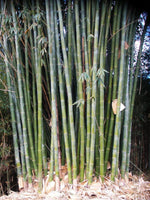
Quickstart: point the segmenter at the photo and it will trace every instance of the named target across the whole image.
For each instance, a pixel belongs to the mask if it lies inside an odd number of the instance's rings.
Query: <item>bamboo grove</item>
[[[132,118],[137,81],[140,67],[140,60],[148,19],[146,19],[145,24],[140,36],[140,46],[138,52],[137,59],[135,59],[135,44],[138,21],[140,14],[126,2],[122,1],[93,0],[83,1],[76,0],[60,1],[24,1],[21,3],[13,1],[8,2],[2,0],[0,6],[1,15],[0,32],[0,49],[1,47],[0,57],[3,61],[6,72],[7,80],[7,89],[9,96],[13,135],[14,151],[19,185],[31,187],[33,179],[38,179],[39,190],[42,190],[43,179],[47,176],[50,181],[55,180],[56,184],[56,189],[59,190],[61,175],[61,166],[66,164],[69,183],[76,187],[79,180],[88,179],[89,184],[92,182],[93,176],[100,177],[103,181],[106,175],[108,161],[111,165],[111,181],[118,175],[118,168],[120,169],[122,178],[129,171],[131,139]],[[113,112],[112,105],[113,100],[117,102],[116,113]],[[120,107],[121,103],[125,105],[125,109],[120,112]]]

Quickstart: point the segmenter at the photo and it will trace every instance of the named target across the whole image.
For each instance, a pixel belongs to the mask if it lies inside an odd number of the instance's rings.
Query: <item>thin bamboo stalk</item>
[[[88,45],[88,56],[89,70],[91,70],[92,64],[92,59],[91,44],[91,38],[90,37],[93,32],[92,33],[91,26],[91,9],[92,5],[91,7],[92,1],[90,0],[88,0],[86,4],[86,8],[87,14],[86,18],[87,20],[87,31]]]
[[[127,159],[126,164],[126,170],[128,173],[129,169],[130,158],[131,144],[131,135],[132,121],[133,111],[135,98],[136,92],[137,83],[140,66],[141,61],[140,57],[141,58],[142,51],[144,40],[144,39],[146,32],[148,24],[149,18],[150,17],[147,17],[145,23],[144,29],[142,34],[141,39],[138,55],[137,59],[136,68],[134,82],[132,90],[132,94],[133,94],[131,98],[130,107],[131,105],[130,112],[129,121],[128,138],[129,138],[128,141]]]
[[[31,175],[31,171],[29,157],[28,143],[27,138],[27,132],[26,121],[26,117],[24,103],[24,97],[22,85],[21,68],[20,62],[19,47],[19,42],[17,28],[17,22],[16,18],[15,13],[13,2],[11,2],[11,5],[13,20],[15,32],[15,40],[16,52],[17,68],[18,87],[19,93],[20,107],[21,117],[23,129],[24,144],[25,150],[25,156],[27,169],[28,175],[28,180],[29,184],[32,183]]]
[[[68,30],[67,28],[68,32],[68,61],[69,73],[71,84],[72,82],[72,1],[70,0],[68,2]],[[72,84],[71,85],[72,87]]]
[[[20,151],[21,165],[22,174],[23,178],[24,185],[25,187],[27,183],[26,182],[27,179],[26,174],[26,168],[25,153],[24,140],[22,128],[21,116],[19,108],[19,96],[17,84],[17,80],[15,80],[15,71],[13,71],[12,67],[16,68],[15,65],[16,67],[15,45],[13,41],[11,42],[12,50],[12,55],[14,59],[13,60],[13,66],[10,66],[9,69],[11,80],[12,84],[11,82],[12,91],[15,91],[14,95],[12,92],[12,95],[15,108],[15,113],[17,125],[17,129],[20,147]],[[20,180],[18,180],[19,186],[19,188],[22,188],[22,185],[20,184]],[[11,57],[10,55],[9,57]],[[22,177],[21,178],[22,180]]]
[[[39,192],[42,188],[42,154],[42,83],[41,66],[41,54],[40,56],[41,45],[38,41],[37,38],[34,38],[35,46],[35,65],[36,76],[37,94],[37,104],[38,128],[38,180]],[[41,34],[41,29],[40,25],[38,25],[37,30],[37,35],[40,36]],[[37,8],[36,9],[37,14],[39,14],[39,1],[37,1],[36,4]],[[38,17],[37,22],[38,23],[40,23],[40,19]]]
[[[35,66],[37,65],[37,56],[36,52],[37,46],[36,40],[37,36],[36,26],[33,26],[33,33],[30,29],[29,40],[31,48],[31,57],[32,69],[31,73],[32,75],[32,101],[33,117],[32,121],[33,125],[34,143],[34,146],[36,159],[38,162],[38,135],[37,114],[37,105],[36,84],[36,70]],[[33,19],[33,24],[35,24],[35,20],[34,17],[35,15],[34,10],[31,16]],[[29,17],[28,20],[28,27],[31,27],[31,22]],[[32,8],[34,8],[34,2],[32,2]]]
[[[7,80],[9,95],[10,108],[11,114],[12,123],[13,135],[14,152],[15,154],[15,160],[17,171],[18,180],[21,176],[22,177],[21,161],[20,160],[19,149],[17,133],[16,121],[15,112],[15,106],[13,102],[13,96],[12,92],[14,92],[13,89],[12,85],[13,85],[11,81],[9,67],[8,59],[6,55],[5,54],[5,58],[6,72]],[[3,36],[4,42],[4,49],[5,47],[6,51],[8,51],[7,40],[7,36],[5,35]],[[3,6],[2,9],[3,11]]]

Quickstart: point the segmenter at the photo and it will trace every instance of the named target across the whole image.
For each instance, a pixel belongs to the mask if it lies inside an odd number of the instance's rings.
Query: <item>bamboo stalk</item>
[[[144,29],[142,34],[141,39],[138,55],[137,59],[136,68],[134,82],[132,90],[132,94],[133,94],[131,98],[130,107],[131,105],[130,112],[129,120],[130,124],[129,122],[128,137],[129,138],[128,141],[127,157],[126,166],[126,170],[128,173],[129,169],[130,158],[131,144],[131,135],[132,121],[133,111],[135,98],[136,92],[137,83],[140,66],[141,61],[140,57],[141,58],[142,51],[144,40],[144,39],[146,32],[148,24],[149,18],[150,17],[147,17],[145,23]]]
[[[118,94],[117,111],[115,124],[114,135],[113,151],[112,158],[112,170],[111,179],[114,180],[115,176],[116,176],[118,167],[119,151],[119,144],[121,128],[121,118],[120,105],[122,101],[123,90],[123,86],[124,72],[125,52],[124,46],[125,38],[125,32],[124,29],[121,33],[121,50],[120,67],[119,79],[118,88]],[[127,5],[126,7],[126,4],[123,8],[122,23],[122,27],[125,27],[126,25]]]
[[[20,107],[21,117],[23,129],[24,144],[25,150],[25,156],[27,169],[28,175],[28,180],[29,184],[32,183],[31,175],[31,171],[29,158],[29,154],[27,138],[27,132],[26,121],[26,117],[24,103],[24,96],[22,86],[21,68],[20,61],[19,51],[19,47],[17,27],[17,23],[15,13],[14,6],[12,2],[11,1],[11,5],[13,20],[15,31],[15,40],[16,52],[17,68],[18,87],[19,93],[20,103]]]
[[[37,114],[37,103],[36,98],[37,100],[36,85],[36,74],[37,58],[37,53],[36,55],[37,46],[36,39],[37,35],[36,26],[33,26],[33,33],[31,29],[30,32],[30,38],[29,38],[31,49],[31,54],[32,72],[31,70],[32,76],[32,100],[33,118],[32,120],[33,126],[34,142],[35,154],[37,162],[38,162],[38,135]],[[35,24],[36,23],[34,18],[35,14],[33,10],[33,12],[31,16],[33,19],[33,24]],[[29,18],[28,22],[28,26],[30,27],[32,22],[31,23]],[[34,3],[32,0],[32,8],[34,9]]]
[[[25,97],[26,110],[27,118],[28,134],[29,138],[29,142],[31,153],[31,158],[34,168],[36,176],[37,176],[37,165],[36,161],[34,148],[33,141],[32,127],[31,122],[32,122],[31,117],[31,105],[30,94],[30,90],[29,81],[30,83],[29,76],[29,68],[28,51],[28,38],[26,33],[25,36],[25,63],[26,75],[25,79],[26,78],[24,85]],[[27,19],[24,19],[24,28],[26,32],[27,29]],[[24,9],[27,9],[27,5],[24,5]]]
[[[12,95],[13,89],[10,77],[9,66],[7,57],[5,54],[5,58],[6,72],[7,80],[9,95],[10,108],[11,114],[12,123],[13,135],[14,152],[15,154],[15,161],[17,170],[17,174],[18,180],[21,176],[22,177],[21,163],[19,153],[19,149],[17,133],[16,121],[15,112],[15,107],[13,101],[13,93]],[[7,36],[4,35],[3,37],[4,41],[4,46],[6,50],[7,51],[8,51],[7,40]],[[3,8],[2,9],[3,11]]]
[[[57,140],[58,142],[57,131],[57,122],[56,105],[56,83],[55,70],[56,64],[54,59],[55,53],[55,43],[51,41],[55,41],[51,38],[54,38],[54,25],[53,20],[54,22],[53,13],[54,6],[52,2],[51,1],[49,6],[48,1],[48,0],[46,2],[46,11],[47,29],[48,33],[49,49],[49,64],[50,68],[51,86],[51,92],[52,116],[52,129],[51,133],[53,138],[54,148],[55,167],[55,175],[56,187],[57,185],[56,190],[59,190],[59,172],[58,155],[58,145]],[[51,21],[49,20],[49,16],[51,16]]]
[[[125,105],[126,105],[124,121],[123,130],[123,135],[122,148],[121,155],[122,153],[121,166],[121,176],[124,178],[126,171],[126,162],[127,158],[128,140],[129,140],[128,135],[129,124],[130,106],[130,99],[131,95],[129,91],[129,87],[131,86],[129,81],[132,81],[129,76],[130,76],[130,71],[129,67],[130,67],[128,63],[129,63],[129,57],[126,53],[126,60],[125,75],[125,79],[124,83],[125,87]],[[133,35],[135,36],[135,32],[134,28],[135,28],[134,24],[131,24],[130,29],[129,31],[128,29],[129,37],[127,33],[126,36],[126,42],[128,42],[131,47],[132,42],[134,42],[134,40]],[[134,12],[133,12],[131,20],[133,20],[135,16],[134,17]],[[130,59],[132,60],[131,56]],[[132,35],[133,32],[134,34]]]
[[[91,94],[90,89],[90,72],[89,68],[88,51],[88,46],[86,30],[87,26],[85,18],[85,10],[84,1],[81,1],[81,8],[82,26],[82,38],[84,41],[84,48],[83,46],[84,52],[85,66],[85,70],[87,77],[85,80],[86,82],[86,118],[86,142],[85,140],[86,146],[86,177],[88,178],[89,167],[89,163],[90,147],[90,139],[91,125],[90,127],[91,121],[90,114],[91,107],[90,98]],[[88,1],[87,3],[88,5],[90,1]]]
[[[65,102],[64,89],[64,85],[62,73],[62,66],[60,58],[61,57],[60,54],[60,49],[58,33],[58,28],[59,27],[55,26],[56,36],[56,42],[57,58],[58,72],[59,78],[60,96],[61,106],[62,114],[63,130],[65,145],[65,151],[67,160],[68,176],[69,181],[70,185],[72,183],[72,179],[71,164],[70,152],[69,143],[69,137],[67,125],[66,108]],[[55,25],[57,21],[56,13],[55,16]]]
[[[99,6],[97,1],[96,10],[95,25],[94,42],[94,56],[93,60],[92,79],[92,104],[91,123],[91,136],[90,153],[89,167],[89,171],[88,180],[90,184],[92,182],[92,178],[94,163],[94,155],[95,137],[95,126],[96,120],[95,122],[96,114],[96,97],[97,83],[95,82],[96,78],[97,67],[98,51],[98,38],[99,20]]]
[[[100,134],[100,138],[99,136],[100,142],[100,175],[102,180],[104,180],[104,143],[105,143],[104,139],[104,122],[105,118],[104,114],[105,109],[104,104],[104,90],[105,78],[106,59],[106,55],[107,39],[109,26],[110,22],[111,4],[110,2],[109,7],[108,9],[107,7],[107,2],[104,2],[102,6],[103,13],[101,19],[101,34],[100,38],[101,40],[99,41],[100,47],[100,67],[99,69],[101,73],[100,78],[100,115],[100,129],[99,127]],[[105,19],[106,21],[106,26],[105,23]],[[108,10],[108,13],[107,11]]]
[[[81,138],[80,143],[80,180],[82,181],[84,178],[84,163],[85,159],[84,155],[85,137],[85,133],[84,116],[84,104],[81,103],[79,107],[79,118],[80,122],[79,123],[80,127],[79,129]],[[82,69],[81,52],[81,48],[80,44],[81,42],[80,33],[79,14],[78,1],[76,0],[75,3],[75,12],[76,26],[76,30],[77,52],[77,60],[78,68],[77,66],[78,72],[76,73],[80,74],[78,76],[80,77],[82,73]],[[78,82],[78,90],[79,100],[83,100],[83,89],[82,82],[81,80],[77,80]]]
[[[39,190],[43,189],[42,188],[42,154],[42,84],[41,67],[41,54],[40,56],[41,44],[36,42],[38,41],[35,36],[34,40],[35,44],[35,65],[36,76],[37,94],[37,109],[38,131],[38,165],[38,182]],[[38,25],[37,30],[37,36],[40,36],[41,34],[41,30],[40,25]],[[36,9],[37,14],[39,14],[39,1],[37,1],[36,4],[37,8]],[[38,17],[37,22],[38,23],[40,23],[40,19]]]
[[[68,63],[69,73],[71,84],[71,88],[72,86],[72,4],[71,6],[72,2],[73,1],[69,0],[68,3],[68,30],[67,28],[68,32]]]
[[[77,169],[76,152],[76,142],[75,138],[74,121],[73,113],[72,102],[72,96],[70,84],[70,81],[68,67],[68,61],[66,51],[66,47],[63,32],[63,25],[61,9],[60,4],[60,0],[57,0],[58,13],[59,17],[60,34],[61,38],[62,51],[63,53],[64,65],[65,75],[66,83],[68,98],[68,102],[69,116],[69,120],[71,136],[72,155],[73,165],[73,183],[76,190],[77,184]]]
[[[112,76],[114,72],[114,74],[112,82],[111,83],[111,78],[109,78],[110,81],[108,99],[109,97],[108,104],[115,99],[116,99],[117,91],[118,67],[118,59],[119,39],[120,41],[119,33],[113,37],[114,39],[112,42],[112,48],[111,52],[114,51],[114,52],[114,57],[112,53],[111,58],[111,65],[110,76]],[[110,121],[108,124],[109,124],[109,128],[107,124],[106,123],[106,130],[105,132],[106,136],[105,136],[107,143],[104,145],[106,146],[105,149],[105,172],[107,168],[107,165],[111,151],[111,148],[113,136],[114,119],[114,114],[112,110],[111,109]],[[113,28],[113,36],[120,28],[121,8],[117,4],[115,7],[114,14],[114,18],[113,23],[114,21]],[[113,48],[113,44],[114,42],[114,46]],[[113,93],[112,91],[113,88]],[[108,110],[109,112],[109,107]],[[108,116],[108,111],[107,114]],[[114,47],[114,50],[113,49]]]

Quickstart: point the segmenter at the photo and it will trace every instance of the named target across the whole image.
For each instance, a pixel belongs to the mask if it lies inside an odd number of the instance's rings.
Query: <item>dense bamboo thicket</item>
[[[76,0],[60,1],[35,1],[27,2],[11,1],[11,3],[2,0],[0,6],[0,47],[1,49],[0,56],[4,63],[6,72],[12,123],[14,149],[19,187],[31,186],[34,180],[38,179],[39,190],[41,190],[44,177],[48,176],[49,181],[55,180],[56,184],[56,190],[59,190],[60,181],[62,177],[61,171],[61,167],[66,164],[67,168],[68,180],[76,188],[78,180],[83,181],[86,177],[91,184],[93,176],[100,177],[103,181],[106,175],[108,162],[111,164],[111,179],[113,180],[118,174],[118,167],[121,171],[122,178],[129,170],[132,118],[137,81],[140,67],[140,60],[148,19],[146,19],[140,37],[140,45],[136,59],[135,50],[136,30],[140,13],[136,12],[127,2],[122,1],[92,0],[80,1]]]

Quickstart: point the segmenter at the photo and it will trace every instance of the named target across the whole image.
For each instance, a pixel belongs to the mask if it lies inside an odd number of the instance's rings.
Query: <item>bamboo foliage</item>
[[[12,0],[10,8],[4,1],[1,1],[1,35],[0,39],[1,49],[1,58],[6,66],[7,82],[9,90],[9,95],[12,123],[16,165],[19,181],[19,187],[31,186],[33,180],[38,179],[40,192],[44,183],[43,178],[47,176],[49,181],[55,179],[56,185],[56,190],[60,190],[60,181],[62,177],[61,169],[61,165],[66,163],[69,183],[73,183],[74,188],[77,189],[78,175],[82,182],[86,177],[91,184],[93,175],[99,177],[104,181],[107,171],[107,163],[111,162],[111,179],[114,180],[117,175],[119,166],[121,170],[122,178],[129,170],[129,166],[132,120],[135,95],[137,82],[140,66],[140,59],[144,38],[148,23],[148,19],[146,20],[141,37],[140,47],[136,64],[134,59],[135,51],[134,45],[136,36],[136,30],[139,14],[130,7],[130,3],[115,1],[79,1],[75,0],[61,1],[51,1],[45,0],[42,4],[39,0],[29,3],[28,1],[20,5]],[[116,103],[116,112],[113,112],[111,105],[114,99]],[[125,110],[120,110],[121,103],[125,105]]]

